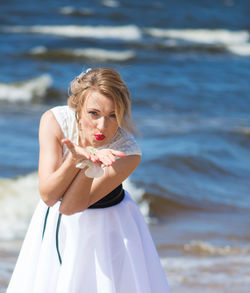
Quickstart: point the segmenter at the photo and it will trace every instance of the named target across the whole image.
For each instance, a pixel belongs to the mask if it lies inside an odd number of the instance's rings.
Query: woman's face
[[[117,131],[119,126],[117,120],[115,110],[115,105],[113,100],[103,95],[97,91],[91,91],[88,95],[82,108],[80,112],[79,126],[80,132],[80,139],[79,143],[83,146],[88,146],[99,147],[107,143],[113,138]]]

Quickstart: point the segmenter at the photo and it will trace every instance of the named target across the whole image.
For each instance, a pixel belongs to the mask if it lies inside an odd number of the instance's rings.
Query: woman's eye
[[[93,116],[97,116],[98,114],[98,113],[94,111],[90,111],[89,114]]]
[[[116,118],[116,114],[111,114],[110,117],[112,118]]]

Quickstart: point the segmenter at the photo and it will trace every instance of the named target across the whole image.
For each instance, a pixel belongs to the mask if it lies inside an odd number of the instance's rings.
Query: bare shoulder
[[[47,133],[54,134],[58,139],[62,139],[63,137],[63,133],[52,111],[51,110],[47,110],[41,117],[40,122],[40,128],[39,130],[40,134]]]
[[[40,120],[40,124],[44,125],[52,123],[55,124],[57,123],[58,124],[54,115],[52,111],[51,110],[47,110],[47,111],[43,113]]]

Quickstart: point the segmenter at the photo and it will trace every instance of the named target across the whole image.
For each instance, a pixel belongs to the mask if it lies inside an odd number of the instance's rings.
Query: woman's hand
[[[90,150],[85,149],[79,146],[78,146],[72,142],[68,139],[63,139],[62,138],[61,143],[66,145],[70,152],[71,152],[72,158],[76,163],[80,162],[84,160],[91,160],[91,155]]]
[[[94,148],[90,147],[85,148],[78,146],[72,142],[68,139],[63,139],[61,142],[67,146],[70,151],[72,155],[73,160],[77,163],[82,161],[85,160],[89,160],[96,164],[100,166],[104,165],[106,166],[110,166],[114,164],[118,157],[122,158],[127,156],[122,152],[110,149],[106,149],[96,150]]]
[[[122,152],[111,149],[102,149],[100,150],[94,150],[91,154],[91,161],[101,166],[101,165],[110,166],[114,164],[117,159],[117,157],[123,158],[127,156]]]

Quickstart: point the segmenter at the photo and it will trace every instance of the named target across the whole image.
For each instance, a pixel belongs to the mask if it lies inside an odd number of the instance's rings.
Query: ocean
[[[148,224],[173,293],[250,293],[250,71],[250,2],[246,0],[158,0],[124,0],[52,1],[11,0],[0,2],[0,214],[0,293],[4,293],[12,273],[19,250],[33,212],[39,199],[37,171],[38,163],[38,135],[39,121],[42,113],[53,106],[66,104],[69,82],[86,68],[111,67],[119,71],[131,91],[133,117],[140,133],[137,138],[143,153],[141,164],[124,185],[137,202]]]

